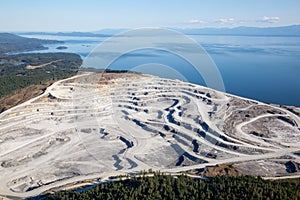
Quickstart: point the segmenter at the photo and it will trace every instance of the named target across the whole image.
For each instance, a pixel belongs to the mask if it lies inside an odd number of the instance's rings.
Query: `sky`
[[[249,26],[261,27],[282,26],[300,24],[300,0],[193,0],[90,0],[0,0],[0,31],[51,31],[55,32],[60,31],[95,31],[108,28],[130,28],[153,27],[195,28],[210,27],[226,27]]]

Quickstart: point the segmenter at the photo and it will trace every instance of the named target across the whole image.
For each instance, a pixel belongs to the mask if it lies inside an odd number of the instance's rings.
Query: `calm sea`
[[[216,64],[222,76],[225,86],[226,92],[250,98],[269,103],[300,106],[300,37],[282,37],[226,36],[214,36],[192,35],[190,37],[197,41],[208,53]],[[139,50],[127,54],[121,57],[110,66],[111,69],[131,69],[135,66],[150,63],[160,63],[163,65],[171,66],[185,76],[187,81],[198,84],[205,85],[204,80],[198,77],[194,77],[194,73],[190,70],[189,63],[176,56],[164,51],[148,50]],[[62,50],[57,50],[56,47],[61,45],[48,45],[49,49],[40,51],[32,51],[35,52],[71,52],[79,54],[84,58],[100,43],[107,39],[103,37],[76,37],[62,36],[40,35],[24,35],[22,36],[45,39],[53,39],[65,41],[63,45],[68,47],[68,49]],[[162,73],[152,72],[156,75]]]

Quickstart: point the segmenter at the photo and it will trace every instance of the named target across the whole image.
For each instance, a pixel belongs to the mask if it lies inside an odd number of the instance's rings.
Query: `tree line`
[[[146,176],[132,177],[129,179],[105,183],[94,186],[92,189],[84,189],[72,191],[62,191],[43,196],[43,199],[55,200],[78,199],[86,200],[99,199],[107,200],[124,199],[134,200],[139,199],[164,199],[168,200],[181,199],[193,200],[208,199],[226,199],[230,200],[241,199],[276,199],[280,200],[287,199],[292,200],[300,199],[300,179],[275,181],[269,180],[264,180],[260,177],[244,176],[233,177],[231,176],[218,176],[206,179],[197,179],[182,175],[176,177],[157,173],[152,177]]]

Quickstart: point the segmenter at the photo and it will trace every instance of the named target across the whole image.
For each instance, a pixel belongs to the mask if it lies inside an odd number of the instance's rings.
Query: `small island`
[[[68,49],[68,47],[66,46],[59,46],[55,49],[61,50]]]

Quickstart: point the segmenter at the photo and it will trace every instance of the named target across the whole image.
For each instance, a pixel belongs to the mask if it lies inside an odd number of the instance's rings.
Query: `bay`
[[[300,37],[282,37],[260,36],[223,36],[201,35],[188,35],[193,39],[199,43],[207,52],[218,68],[223,79],[226,92],[245,97],[254,99],[268,103],[272,103],[286,105],[300,106]],[[197,76],[188,62],[179,57],[167,52],[159,50],[147,50],[138,50],[125,54],[111,64],[110,69],[134,69],[134,67],[149,63],[159,63],[173,68],[185,77],[185,80],[197,84],[205,85],[205,81]],[[79,54],[84,60],[93,49],[107,38],[103,37],[76,37],[64,36],[42,35],[23,35],[21,36],[44,39],[52,39],[66,41],[63,45],[52,44],[46,46],[50,49],[45,50],[33,51],[31,52],[70,52]],[[156,67],[156,71],[141,71],[169,78],[167,73],[161,72]],[[69,48],[63,50],[55,49],[59,46],[66,46]]]

